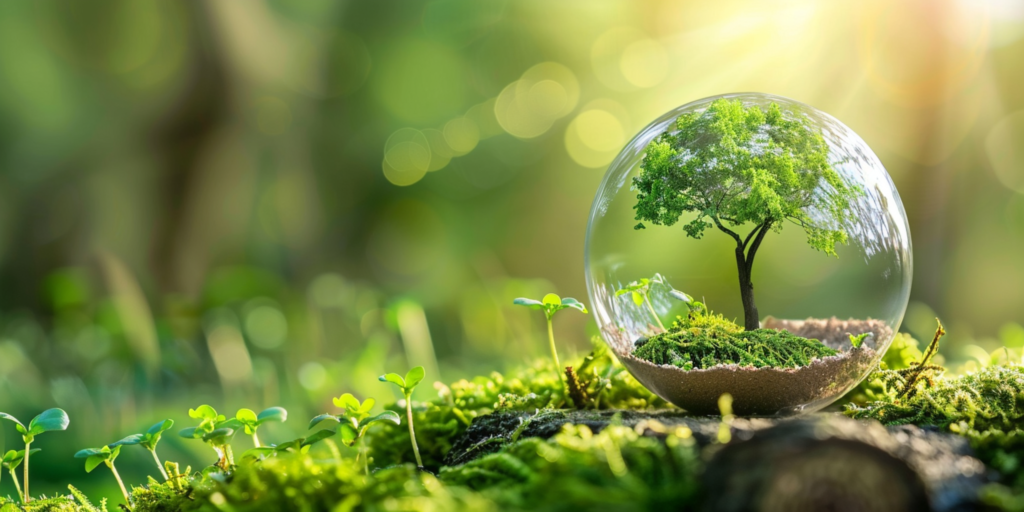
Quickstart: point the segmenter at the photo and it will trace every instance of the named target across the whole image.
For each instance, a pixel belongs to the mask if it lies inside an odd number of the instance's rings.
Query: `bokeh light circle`
[[[657,119],[635,136],[612,162],[598,190],[591,209],[587,231],[585,263],[589,299],[602,336],[637,379],[667,400],[693,412],[714,412],[713,399],[725,392],[732,394],[738,414],[787,414],[817,410],[839,398],[874,369],[897,331],[907,306],[912,278],[912,250],[908,223],[898,192],[878,158],[858,135],[830,115],[787,98],[757,93],[739,93],[705,98],[677,108]],[[670,326],[673,319],[688,312],[687,305],[670,292],[678,289],[743,326],[744,314],[739,291],[739,272],[735,254],[737,242],[711,225],[699,239],[688,236],[683,228],[696,214],[684,212],[674,225],[648,225],[637,230],[637,193],[632,180],[639,175],[649,144],[664,133],[678,134],[676,120],[683,115],[704,116],[714,100],[723,99],[767,112],[772,104],[778,105],[783,119],[802,121],[805,130],[819,134],[825,144],[823,153],[842,184],[858,189],[845,209],[845,218],[833,217],[811,205],[800,209],[812,223],[847,233],[847,243],[835,245],[836,257],[813,249],[803,228],[790,221],[764,237],[751,272],[761,326],[782,329],[822,341],[840,351],[834,366],[829,357],[795,370],[735,368],[727,372],[720,367],[689,370],[642,361],[631,354],[637,341],[661,332],[656,320]],[[651,287],[650,306],[635,304],[628,295],[615,295],[629,283],[658,274],[671,286]],[[807,197],[827,197],[837,190],[824,179],[809,181]],[[682,139],[678,161],[684,161],[707,139]],[[766,148],[766,125],[761,125],[746,150],[753,154]],[[854,349],[847,334],[871,333],[860,349]],[[749,390],[761,371],[773,374],[756,393]],[[754,226],[740,224],[733,227],[744,235]],[[708,189],[712,195],[723,190],[717,181]],[[750,190],[748,183],[742,182],[729,190]],[[711,397],[710,402],[698,403],[698,395]]]

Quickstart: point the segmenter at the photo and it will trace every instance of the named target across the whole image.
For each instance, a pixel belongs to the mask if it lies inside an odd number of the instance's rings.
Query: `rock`
[[[655,420],[667,426],[686,425],[709,460],[703,479],[707,510],[872,510],[905,510],[962,511],[978,509],[977,495],[979,487],[989,481],[983,464],[973,456],[965,439],[956,435],[912,426],[884,427],[873,421],[858,421],[830,413],[783,420],[752,418],[731,421],[732,441],[724,446],[715,444],[720,423],[719,418],[690,416],[676,409],[650,411],[542,411],[538,413],[500,412],[477,418],[446,456],[445,465],[458,465],[500,449],[505,444],[524,437],[550,438],[568,423],[586,425],[596,433],[615,421],[632,428],[642,421]],[[652,430],[644,435],[658,436]]]

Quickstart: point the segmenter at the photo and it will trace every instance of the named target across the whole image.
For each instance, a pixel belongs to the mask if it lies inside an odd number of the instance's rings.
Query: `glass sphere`
[[[911,236],[903,205],[891,179],[875,154],[855,132],[828,114],[787,98],[757,93],[742,93],[709,97],[679,107],[658,118],[635,136],[611,164],[593,201],[587,229],[585,267],[589,298],[603,338],[635,377],[659,396],[694,414],[718,414],[720,396],[729,393],[735,414],[773,416],[815,411],[838,399],[874,370],[897,331],[908,302],[912,276]],[[658,334],[686,327],[673,324],[702,309],[733,319],[740,330],[777,329],[826,345],[831,350],[796,365],[751,364],[749,360],[677,360],[658,364],[633,353]]]

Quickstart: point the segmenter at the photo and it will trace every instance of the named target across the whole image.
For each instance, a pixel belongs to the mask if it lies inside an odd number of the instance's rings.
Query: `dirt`
[[[718,398],[726,392],[732,396],[734,414],[745,416],[782,416],[819,410],[854,387],[876,364],[877,348],[888,344],[893,336],[892,330],[881,320],[837,319],[780,320],[769,317],[763,323],[764,328],[783,329],[802,337],[818,340],[841,353],[837,355],[816,359],[811,364],[798,368],[757,368],[734,365],[721,365],[705,369],[684,370],[675,366],[654,364],[631,355],[634,343],[623,333],[606,333],[606,339],[620,360],[639,381],[661,397],[692,414],[703,415],[718,414]],[[857,349],[852,347],[849,335],[871,333]]]

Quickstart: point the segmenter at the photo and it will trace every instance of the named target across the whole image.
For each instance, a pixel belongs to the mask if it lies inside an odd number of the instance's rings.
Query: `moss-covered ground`
[[[475,418],[496,411],[519,411],[518,416],[544,414],[547,408],[631,409],[640,410],[670,407],[638,384],[599,344],[593,353],[574,365],[586,390],[586,403],[574,404],[565,398],[561,382],[551,365],[541,362],[506,375],[497,373],[438,387],[438,399],[415,405],[414,418],[426,469],[416,469],[405,426],[376,427],[370,431],[371,473],[365,475],[362,466],[328,439],[309,453],[281,455],[258,462],[242,462],[229,474],[185,469],[168,483],[151,480],[149,485],[132,489],[134,511],[244,511],[267,510],[397,511],[524,510],[660,510],[684,508],[701,500],[700,476],[708,455],[695,441],[694,432],[684,426],[664,427],[656,437],[642,435],[637,428],[615,423],[596,433],[586,426],[569,424],[551,438],[512,435],[494,439],[482,454],[461,464],[444,465],[444,457]],[[927,355],[910,336],[900,335],[885,359],[883,368],[847,396],[846,414],[887,424],[925,425],[965,436],[985,464],[995,470],[999,481],[984,488],[982,500],[1002,510],[1024,510],[1024,367],[1009,363],[987,367],[966,376],[944,377],[939,370],[915,372]],[[105,502],[90,500],[76,491],[68,496],[39,500],[24,509],[13,500],[0,498],[0,512],[32,511],[106,511]]]
[[[786,331],[767,329],[745,330],[734,322],[709,311],[697,301],[686,317],[680,315],[669,330],[638,342],[632,354],[636,357],[657,364],[668,364],[687,370],[708,368],[720,365],[736,364],[740,366],[794,368],[810,364],[813,360],[838,354],[835,350],[816,340],[796,336]]]

